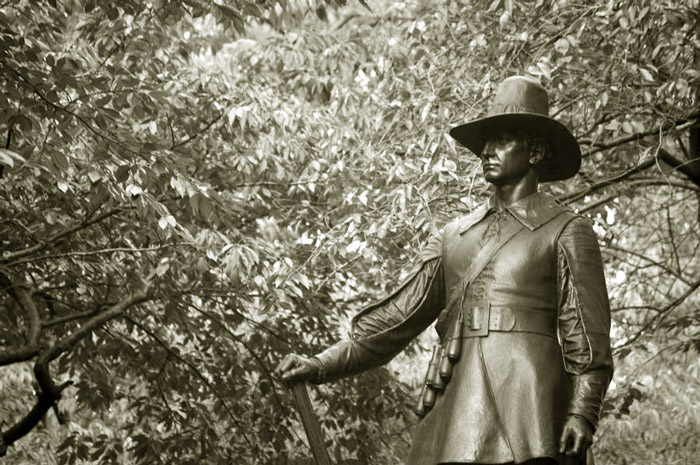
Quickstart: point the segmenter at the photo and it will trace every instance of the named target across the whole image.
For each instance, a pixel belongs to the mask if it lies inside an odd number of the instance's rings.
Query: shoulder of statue
[[[538,193],[529,199],[527,203],[516,208],[509,208],[514,215],[526,226],[531,230],[537,229],[550,221],[555,220],[563,225],[580,215],[575,212],[551,195],[543,193]]]
[[[593,230],[594,221],[590,218],[574,210],[568,206],[563,204],[553,197],[547,195],[548,199],[550,214],[555,225],[557,243],[563,241],[570,241],[583,236],[588,237],[590,236],[595,237]]]
[[[593,223],[592,219],[580,213],[569,206],[563,203],[558,199],[548,194],[541,194],[545,199],[544,201],[551,206],[552,211],[559,215],[568,222],[575,220],[582,223],[591,224]]]

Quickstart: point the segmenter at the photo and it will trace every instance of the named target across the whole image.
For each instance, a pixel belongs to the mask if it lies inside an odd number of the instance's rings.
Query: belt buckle
[[[489,326],[490,304],[486,303],[481,305],[471,307],[467,321],[468,326],[467,335],[470,337],[478,337],[487,336],[489,331]]]

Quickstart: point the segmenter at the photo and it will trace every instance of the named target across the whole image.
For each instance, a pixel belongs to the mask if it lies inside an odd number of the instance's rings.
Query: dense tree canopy
[[[309,453],[288,393],[270,374],[279,359],[291,350],[311,354],[345,335],[349,315],[398,284],[431,234],[455,216],[470,211],[489,194],[475,157],[447,137],[448,128],[484,113],[497,84],[507,75],[528,73],[538,77],[551,92],[553,113],[575,131],[585,153],[581,171],[572,181],[541,186],[595,222],[602,248],[613,309],[613,332],[617,370],[598,436],[597,453],[610,463],[685,463],[697,456],[700,427],[700,296],[700,162],[699,158],[700,8],[697,0],[570,1],[550,0],[368,2],[344,6],[345,2],[185,1],[12,0],[0,2],[0,281],[0,425],[8,463],[308,463]],[[430,334],[387,367],[316,389],[313,396],[337,463],[392,464],[403,458],[416,419],[409,408],[422,377]]]

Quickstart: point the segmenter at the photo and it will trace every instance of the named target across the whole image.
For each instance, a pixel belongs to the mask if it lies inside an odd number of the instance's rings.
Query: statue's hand
[[[589,422],[585,419],[576,415],[568,415],[565,421],[560,439],[560,443],[559,452],[570,457],[583,457],[590,445],[592,444],[593,430]]]
[[[314,383],[318,382],[320,371],[320,364],[318,360],[297,355],[298,354],[287,354],[284,358],[278,365],[275,370],[275,374],[281,379],[284,384],[289,385],[299,382],[309,381]]]

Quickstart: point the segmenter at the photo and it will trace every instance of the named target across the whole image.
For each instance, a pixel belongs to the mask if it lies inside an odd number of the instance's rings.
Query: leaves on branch
[[[656,395],[634,384],[646,375],[687,382],[698,369],[698,252],[700,208],[698,204],[698,13],[692,1],[576,2],[348,2],[180,1],[20,1],[0,2],[0,167],[0,299],[1,430],[8,445],[7,463],[99,462],[158,463],[302,463],[308,455],[289,395],[270,373],[283,354],[294,351],[311,354],[345,336],[351,313],[390,290],[403,278],[429,237],[453,217],[471,211],[489,194],[476,159],[446,136],[449,127],[484,114],[498,83],[507,75],[528,73],[541,79],[552,94],[552,113],[579,136],[585,155],[580,174],[571,181],[542,187],[592,220],[600,236],[613,308],[618,367],[607,419],[597,434],[603,456],[614,460],[617,439],[636,441],[624,422],[633,417],[659,433],[649,441],[672,440],[660,398],[699,403],[697,381],[682,394],[657,380],[664,391]],[[404,458],[415,420],[407,407],[420,380],[428,335],[387,367],[312,392],[337,463],[398,463]],[[69,418],[70,427],[55,424],[56,411]],[[652,452],[636,461],[654,462]]]

